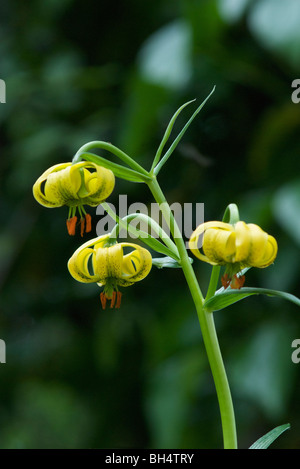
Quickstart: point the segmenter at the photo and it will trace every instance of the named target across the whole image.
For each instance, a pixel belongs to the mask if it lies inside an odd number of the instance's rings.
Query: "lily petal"
[[[219,265],[220,262],[225,263],[225,261],[221,261],[220,255],[214,255],[211,259],[211,242],[214,237],[214,231],[210,232],[209,238],[206,245],[205,254],[201,253],[198,247],[200,237],[203,236],[202,243],[203,241],[203,249],[206,235],[207,230],[224,230],[224,232],[233,232],[232,226],[228,224],[223,222],[215,221],[204,223],[198,226],[195,231],[191,235],[189,243],[189,247],[194,255],[201,260],[211,264],[212,265]]]
[[[268,266],[273,262],[276,257],[278,248],[275,238],[262,230],[258,225],[252,224],[247,224],[243,221],[239,221],[233,225],[228,223],[220,222],[207,222],[199,225],[190,238],[189,246],[195,256],[201,260],[214,265],[227,265],[234,264],[236,268],[240,269],[244,267],[254,267],[263,268]],[[199,239],[203,234],[203,250],[204,254],[199,251],[198,244]]]
[[[88,264],[91,258],[91,256],[95,256],[95,246],[98,246],[98,248],[102,248],[106,243],[108,239],[109,235],[104,235],[104,236],[90,240],[82,245],[75,251],[71,257],[68,262],[68,268],[70,273],[77,281],[85,283],[92,283],[98,281],[98,276],[95,270],[92,262],[90,269]],[[91,271],[93,267],[93,273]]]
[[[152,256],[148,250],[138,245],[130,243],[122,243],[122,247],[132,247],[135,249],[130,253],[123,257],[122,268],[122,275],[120,280],[123,286],[127,282],[134,283],[143,279],[148,275],[152,267]]]
[[[109,235],[108,235],[88,241],[75,251],[68,263],[68,267],[71,275],[78,281],[89,283],[94,282],[99,284],[100,286],[108,284],[124,286],[129,286],[136,282],[141,280],[147,276],[152,267],[152,256],[148,250],[138,245],[131,243],[117,243],[111,246],[107,246]],[[124,255],[124,248],[132,248],[131,252]]]
[[[47,170],[38,178],[33,187],[33,194],[36,200],[42,205],[48,207],[58,207],[64,205],[64,199],[56,192],[60,191],[58,186],[56,191],[51,188],[52,185],[58,182],[60,176],[64,170],[72,165],[72,163],[61,163],[51,167]],[[49,193],[48,180],[50,178],[50,195]],[[79,183],[80,186],[80,180]]]
[[[81,205],[85,204],[95,206],[102,202],[110,195],[114,188],[115,182],[115,178],[112,171],[90,162],[84,161],[76,164],[68,163],[63,163],[55,165],[44,172],[37,180],[33,187],[33,195],[40,204],[47,207],[59,207],[64,205],[71,206]]]

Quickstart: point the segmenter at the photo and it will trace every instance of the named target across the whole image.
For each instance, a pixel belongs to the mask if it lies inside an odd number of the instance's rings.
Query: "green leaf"
[[[147,233],[143,231],[139,230],[135,230],[134,232],[135,236],[139,236],[137,237],[150,248],[159,253],[164,254],[169,257],[173,258],[177,255],[162,243]],[[130,228],[129,226],[129,230],[130,232]]]
[[[275,290],[266,289],[262,288],[256,288],[247,287],[237,290],[229,288],[225,290],[223,288],[218,291],[213,297],[207,300],[204,304],[205,309],[209,312],[217,311],[225,308],[230,305],[239,301],[249,296],[254,295],[263,294],[272,297],[278,297],[292,302],[298,306],[300,306],[300,299],[293,295],[288,293]]]
[[[215,90],[215,86],[210,93],[206,98],[200,105],[193,114],[181,131],[171,145],[160,161],[155,167],[154,170],[154,174],[157,175],[161,169],[162,167],[167,161],[179,143],[188,128],[194,119],[203,107]]]
[[[148,225],[158,236],[169,249],[169,251],[173,253],[178,260],[179,258],[178,250],[175,244],[168,235],[158,223],[153,219],[147,215],[142,213],[134,213],[126,216],[121,219],[115,217],[116,221],[118,222],[115,228],[111,234],[113,236],[118,236],[119,231],[120,227],[124,228],[124,229],[129,231],[139,238],[153,238],[152,236],[148,236],[148,234],[139,228],[139,229],[132,225],[132,221],[142,222]]]
[[[155,169],[154,168],[158,163],[159,162],[162,151],[170,135],[174,125],[177,118],[180,113],[186,106],[195,101],[196,100],[192,100],[182,105],[176,112],[171,119],[166,130],[162,140],[156,153],[152,166],[151,170]]]
[[[290,429],[290,424],[288,423],[289,424],[284,424],[275,428],[263,436],[254,443],[251,445],[249,449],[266,449],[284,432],[289,429]]]
[[[89,154],[90,150],[97,148],[107,151],[112,154],[116,156],[135,171],[142,174],[147,177],[149,176],[149,173],[140,165],[128,155],[122,151],[122,150],[108,142],[102,141],[92,141],[83,145],[77,152],[73,159],[73,163],[79,162],[84,154]]]
[[[151,180],[151,178],[139,172],[110,161],[102,157],[92,153],[81,153],[80,158],[94,163],[111,170],[115,175],[117,177],[133,182],[146,182]]]
[[[174,259],[179,260],[179,256],[177,248],[175,244],[157,222],[147,215],[142,213],[134,213],[124,217],[122,219],[112,212],[105,202],[102,205],[104,208],[116,222],[116,224],[109,237],[115,239],[119,236],[120,227],[124,229],[142,241],[154,250],[158,252]],[[143,222],[152,228],[163,242],[163,243],[148,233],[141,229],[131,225],[134,220],[139,222]]]

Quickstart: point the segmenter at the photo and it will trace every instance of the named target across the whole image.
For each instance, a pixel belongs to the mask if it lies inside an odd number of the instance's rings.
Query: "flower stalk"
[[[213,313],[206,311],[204,307],[204,298],[186,250],[185,244],[176,221],[161,189],[155,177],[148,186],[156,201],[161,208],[162,213],[169,226],[179,253],[181,266],[191,294],[196,309],[201,330],[217,393],[222,423],[224,449],[237,449],[237,439],[235,417],[231,393],[223,360],[215,327]],[[213,296],[217,284],[218,270],[214,269],[210,286],[209,295]]]

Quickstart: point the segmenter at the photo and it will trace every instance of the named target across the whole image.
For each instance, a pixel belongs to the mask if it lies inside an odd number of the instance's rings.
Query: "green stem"
[[[117,147],[108,142],[102,141],[93,141],[83,145],[77,152],[73,159],[73,162],[76,162],[81,159],[82,153],[90,152],[89,151],[94,148],[97,148],[108,151],[116,156],[124,162],[134,170],[145,175],[147,178],[150,174],[140,165],[128,155],[121,150]]]
[[[214,322],[213,314],[206,311],[204,307],[204,298],[188,256],[184,241],[172,212],[155,177],[148,185],[150,190],[159,206],[166,221],[168,223],[180,256],[182,269],[192,296],[197,312],[203,338],[217,393],[221,417],[223,433],[224,449],[237,449],[237,442],[236,429],[233,405],[228,381],[220,349]],[[216,276],[214,276],[214,285]]]
[[[221,267],[219,266],[213,266],[211,275],[208,289],[207,294],[205,300],[207,300],[213,296],[215,296],[214,295],[216,291],[219,278],[220,271]]]

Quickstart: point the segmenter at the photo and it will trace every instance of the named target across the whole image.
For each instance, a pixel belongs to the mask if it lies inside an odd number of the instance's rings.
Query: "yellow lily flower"
[[[109,235],[105,235],[101,237],[96,238],[85,243],[76,250],[68,262],[68,269],[73,278],[80,282],[87,283],[96,283],[100,286],[104,286],[104,290],[100,295],[101,302],[103,309],[105,309],[107,300],[111,300],[110,308],[114,307],[119,308],[121,303],[121,293],[118,289],[119,286],[124,287],[130,286],[146,277],[149,273],[152,266],[152,256],[148,250],[136,244],[124,242],[111,245],[109,243]],[[123,250],[130,250],[125,254]]]
[[[112,171],[90,162],[84,161],[76,164],[68,163],[62,163],[52,166],[47,170],[38,178],[33,187],[33,194],[36,200],[42,205],[49,208],[60,207],[65,205],[69,206],[69,213],[67,221],[67,228],[70,235],[74,235],[77,221],[76,210],[78,209],[80,215],[81,235],[83,237],[84,227],[86,232],[91,231],[91,216],[87,214],[84,208],[84,204],[92,206],[96,206],[103,202],[113,191],[115,183],[115,178]]]
[[[237,273],[242,269],[246,267],[251,267],[264,268],[272,264],[276,257],[278,249],[277,243],[274,237],[263,231],[258,225],[250,224],[240,221],[233,225],[227,223],[216,221],[204,223],[198,226],[192,234],[189,242],[189,246],[194,255],[201,260],[212,265],[227,265],[226,270],[221,282],[225,288],[230,284],[232,288],[241,288],[245,280],[244,276],[237,277]],[[198,248],[199,237],[203,237],[202,242],[203,254]]]

